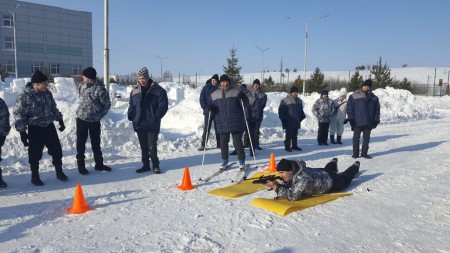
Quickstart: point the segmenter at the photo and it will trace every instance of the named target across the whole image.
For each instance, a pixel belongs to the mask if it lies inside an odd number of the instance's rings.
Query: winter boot
[[[160,168],[158,167],[160,166],[154,166],[153,169],[154,174],[160,174],[161,172]]]
[[[353,153],[352,158],[358,158],[359,156],[359,142],[355,143],[354,141],[353,146]]]
[[[337,142],[335,143],[339,144],[343,144],[341,141],[342,136],[339,136],[338,134],[337,138]]]
[[[285,140],[284,142],[285,146],[285,150],[288,152],[292,152],[292,150],[290,146],[290,141],[289,140]]]
[[[62,164],[56,164],[55,166],[56,176],[58,180],[63,181],[63,182],[68,181],[68,177],[64,174],[62,168]]]
[[[110,167],[103,164],[96,164],[95,166],[95,170],[100,171],[106,171],[108,172],[112,170]]]
[[[222,170],[226,169],[228,165],[228,160],[223,160],[221,165],[220,168]]]
[[[85,175],[89,174],[89,172],[86,168],[85,165],[85,161],[83,160],[77,160],[77,162],[78,170],[80,174]]]
[[[363,145],[361,155],[361,157],[363,157],[367,159],[372,159],[372,158],[369,154],[368,156],[368,152],[369,146],[367,145]]]
[[[149,172],[150,170],[150,165],[148,164],[144,164],[141,168],[136,170],[136,174],[137,173]]]
[[[36,186],[43,186],[44,184],[41,180],[39,174],[39,166],[37,165],[31,165],[31,183]]]
[[[8,186],[7,185],[6,182],[3,181],[2,176],[2,170],[0,167],[0,188],[4,188]]]
[[[239,169],[241,170],[245,170],[246,169],[245,160],[241,160],[240,162],[239,160]]]
[[[337,144],[335,140],[334,135],[330,135],[330,143],[333,144]],[[339,136],[338,137],[339,139]]]
[[[204,148],[206,147],[202,146],[198,148],[198,151],[204,151],[206,149]]]

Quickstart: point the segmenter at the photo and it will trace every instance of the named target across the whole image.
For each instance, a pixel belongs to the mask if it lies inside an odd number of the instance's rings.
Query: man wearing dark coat
[[[206,141],[208,138],[215,115],[209,110],[209,106],[211,103],[211,93],[217,89],[218,89],[219,79],[218,74],[214,74],[210,79],[208,79],[205,85],[202,89],[199,99],[200,105],[203,110],[204,120],[204,125],[200,148],[197,150],[203,151],[206,145]],[[214,123],[214,128],[215,128],[217,148],[221,147],[220,146],[220,136],[217,132],[217,125],[218,124]]]
[[[288,152],[292,152],[294,150],[301,151],[302,149],[298,146],[297,141],[298,130],[302,121],[306,118],[303,108],[302,100],[298,96],[299,91],[297,87],[293,86],[290,90],[290,92],[280,103],[278,111],[279,117],[282,123],[282,127],[286,130],[284,145],[285,143],[285,150]]]
[[[373,158],[368,153],[371,131],[377,127],[380,122],[380,105],[378,97],[372,93],[371,89],[372,85],[372,81],[369,79],[364,81],[360,90],[354,92],[349,98],[347,104],[347,114],[353,133],[353,158],[359,158],[359,147],[361,135],[361,131],[363,134],[363,139],[361,157],[368,159]]]
[[[138,83],[131,92],[130,96],[128,112],[128,118],[133,124],[133,128],[137,134],[141,150],[141,154],[143,166],[135,171],[138,173],[149,172],[150,170],[150,165],[149,160],[150,158],[153,165],[153,172],[157,174],[161,173],[159,159],[157,155],[157,145],[158,135],[160,131],[161,121],[168,109],[168,98],[165,89],[151,79],[148,72],[147,68],[144,67],[138,71]]]

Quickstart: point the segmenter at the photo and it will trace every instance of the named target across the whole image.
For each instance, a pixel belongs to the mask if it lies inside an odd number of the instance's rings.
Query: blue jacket
[[[242,96],[242,101],[244,108],[248,106],[248,100],[246,96],[240,90],[240,89],[234,86],[230,86],[226,89],[217,89],[211,94],[212,104],[214,107],[215,115],[215,124],[217,124],[217,133],[224,133],[243,132],[246,126],[245,123],[244,113],[242,107],[241,101],[238,96]]]
[[[357,90],[349,98],[347,104],[347,113],[348,119],[350,123],[354,122],[354,125],[351,127],[362,128],[375,128],[380,122],[380,106],[378,97],[371,92],[366,93],[361,90]]]
[[[283,129],[299,129],[301,121],[306,118],[306,116],[303,110],[302,100],[298,97],[294,97],[289,93],[280,103],[278,111],[279,117],[282,123]]]
[[[266,105],[267,101],[267,95],[261,90],[257,90],[259,91],[254,91],[250,92],[249,97],[248,95],[250,107],[250,121],[254,123],[261,123],[263,119],[264,109]]]
[[[210,78],[206,83],[204,87],[202,89],[200,94],[199,101],[200,105],[203,110],[203,115],[206,116],[207,116],[209,111],[208,108],[208,107],[211,103],[211,93],[217,89],[219,87],[212,85],[211,80]]]
[[[168,110],[168,99],[166,91],[157,83],[150,79],[149,82],[150,87],[147,89],[143,89],[139,84],[131,91],[128,112],[128,118],[133,124],[134,131],[145,131],[159,133],[160,131],[161,120]]]

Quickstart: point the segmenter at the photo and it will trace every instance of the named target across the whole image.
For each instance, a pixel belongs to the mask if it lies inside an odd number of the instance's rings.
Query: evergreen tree
[[[294,86],[301,87],[303,84],[303,78],[302,80],[300,75],[298,75],[296,79],[294,81]]]
[[[327,87],[326,83],[324,83],[324,75],[317,66],[316,69],[314,71],[310,76],[310,80],[306,81],[307,87],[306,91],[310,93],[315,92],[319,92]]]
[[[266,85],[270,86],[274,85],[275,82],[274,81],[272,77],[270,75],[269,78],[265,78],[263,83]]]
[[[356,71],[351,77],[349,84],[348,84],[350,91],[354,91],[358,90],[361,86],[361,85],[364,81],[364,79],[362,75],[360,75],[359,71]]]
[[[383,66],[382,62],[382,58],[380,57],[378,62],[374,65],[372,66],[371,75],[373,75],[373,85],[372,89],[374,90],[377,88],[384,88],[387,86],[392,86],[393,82],[393,78],[391,78],[390,73],[390,69],[386,62],[385,62]]]
[[[0,65],[0,77],[3,82],[4,82],[6,77],[8,77],[8,72],[7,72],[5,67],[1,67]]]
[[[227,58],[227,67],[223,66],[223,70],[228,76],[232,84],[237,85],[241,84],[243,81],[243,77],[240,73],[242,66],[238,66],[238,61],[239,61],[236,55],[237,51],[237,49],[233,47],[230,51],[230,58]]]
[[[412,91],[413,87],[412,86],[411,80],[410,82],[407,78],[405,78],[401,81],[394,81],[392,86],[397,89],[401,89],[405,90]]]

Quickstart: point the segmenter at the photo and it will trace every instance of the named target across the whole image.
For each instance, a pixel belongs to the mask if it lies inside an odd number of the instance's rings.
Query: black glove
[[[349,120],[347,119],[345,119],[343,123],[346,124],[347,124]]]
[[[65,126],[63,120],[62,119],[58,121],[60,126],[58,129],[60,130],[58,131],[62,131],[61,132],[65,130]]]
[[[243,100],[245,96],[246,95],[241,92],[238,93],[238,98],[241,100]]]
[[[282,128],[285,129],[286,129],[287,125],[287,122],[283,121],[282,122]]]
[[[208,104],[208,110],[212,112],[216,112],[217,111],[217,107],[214,105],[210,104],[209,106]]]
[[[379,122],[375,122],[372,126],[372,129],[374,129],[378,126]]]
[[[355,120],[349,120],[350,124],[352,128],[355,127],[356,123]]]
[[[28,134],[24,131],[22,132],[20,132],[20,134],[21,140],[25,147],[28,147],[29,145],[28,138]]]

